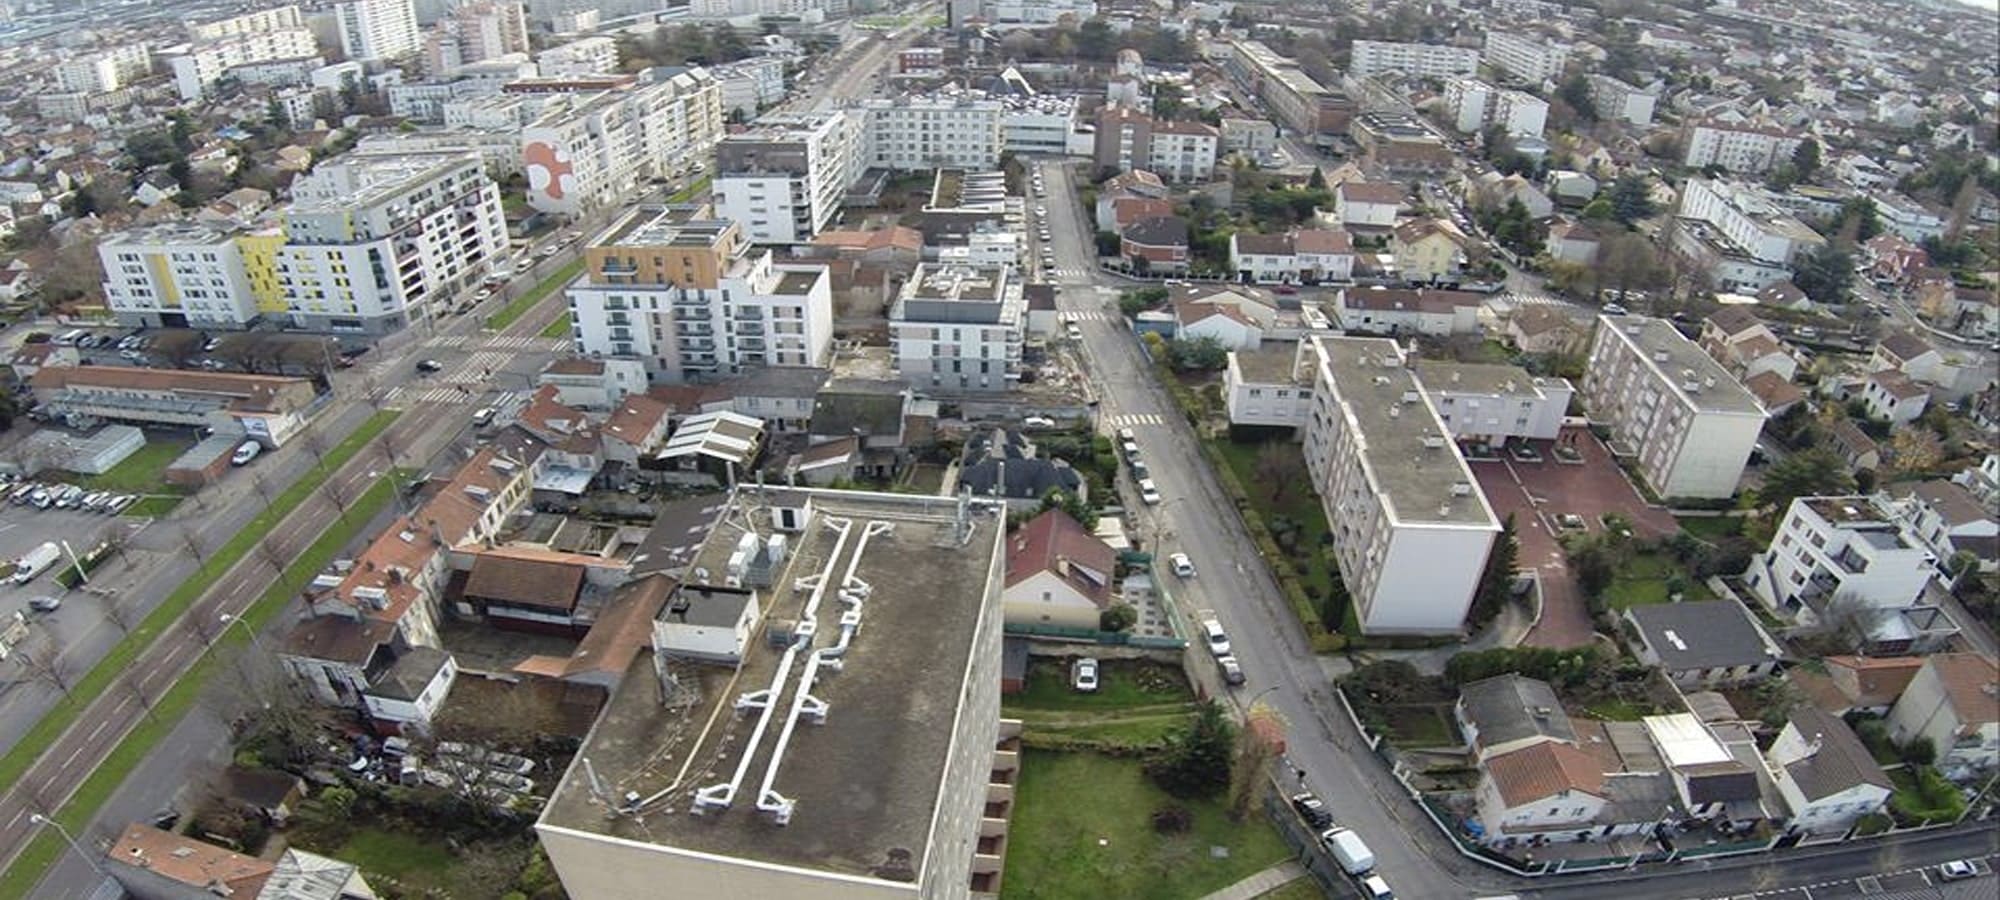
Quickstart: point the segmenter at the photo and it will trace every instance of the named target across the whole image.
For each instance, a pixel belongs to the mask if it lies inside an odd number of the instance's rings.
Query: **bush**
[[[1930,738],[1919,736],[1903,745],[1900,751],[1900,759],[1911,767],[1929,767],[1936,761],[1937,753],[1934,743]]]
[[[1138,617],[1137,611],[1130,603],[1116,603],[1104,610],[1100,615],[1099,629],[1103,632],[1125,632],[1136,624]]]
[[[1186,808],[1177,804],[1161,807],[1152,814],[1152,825],[1157,833],[1166,834],[1175,834],[1184,833],[1189,830],[1192,824],[1192,815]]]
[[[1513,673],[1571,687],[1581,683],[1599,667],[1600,661],[1593,647],[1566,649],[1530,647],[1501,647],[1457,654],[1447,662],[1444,677],[1450,684],[1461,685],[1504,674]]]

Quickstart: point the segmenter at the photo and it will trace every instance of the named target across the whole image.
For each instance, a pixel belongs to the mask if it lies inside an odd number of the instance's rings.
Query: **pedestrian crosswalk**
[[[1050,273],[1058,279],[1088,281],[1093,277],[1094,270],[1084,267],[1066,268],[1050,269]]]
[[[507,409],[522,402],[525,393],[518,391],[505,391],[490,397],[480,384],[444,384],[432,382],[395,385],[382,396],[381,402],[385,407],[404,408],[417,404],[444,405],[472,405],[476,403],[498,409]]]
[[[1062,313],[1070,320],[1080,322],[1093,321],[1116,321],[1121,317],[1116,314],[1098,310],[1080,311]]]
[[[1149,425],[1156,426],[1165,424],[1165,418],[1161,414],[1146,413],[1142,414],[1124,414],[1108,416],[1103,420],[1113,428],[1144,426]]]
[[[574,340],[567,338],[551,338],[528,336],[437,335],[424,340],[424,347],[436,349],[479,349],[524,352],[528,351],[567,352],[573,348]]]

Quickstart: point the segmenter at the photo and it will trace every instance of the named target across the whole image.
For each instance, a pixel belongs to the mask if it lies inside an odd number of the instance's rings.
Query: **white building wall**
[[[1567,60],[1569,48],[1538,36],[1519,35],[1500,31],[1489,31],[1486,35],[1484,57],[1486,63],[1519,80],[1535,84],[1559,79]]]
[[[1410,43],[1397,43],[1356,40],[1352,46],[1350,75],[1357,79],[1368,78],[1391,71],[1399,71],[1414,77],[1440,79],[1477,73],[1481,52],[1468,48]]]
[[[1733,495],[1741,479],[1744,467],[1761,431],[1764,420],[1762,415],[1705,412],[1695,415],[1675,453],[1668,457],[1671,461],[1662,478],[1657,482],[1662,496],[1720,498]]]

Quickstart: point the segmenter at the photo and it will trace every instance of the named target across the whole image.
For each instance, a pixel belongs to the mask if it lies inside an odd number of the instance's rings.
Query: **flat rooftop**
[[[695,852],[849,875],[870,876],[896,848],[916,853],[909,866],[920,872],[975,638],[1002,525],[989,514],[973,513],[967,541],[954,540],[955,500],[785,489],[739,494],[685,571],[722,574],[749,522],[768,527],[767,505],[809,497],[815,513],[806,533],[786,535],[792,546],[771,587],[757,590],[763,613],[738,670],[714,664],[675,663],[676,673],[698,686],[699,699],[674,710],[664,705],[651,654],[637,657],[576,757],[590,759],[608,797],[665,795],[638,815],[609,815],[580,762],[563,775],[539,824]],[[765,624],[799,619],[811,593],[798,580],[829,571],[829,589],[817,611],[819,648],[837,641],[841,604],[833,593],[857,554],[853,575],[871,585],[861,626],[839,672],[822,672],[811,693],[828,704],[825,724],[799,723],[771,788],[797,803],[791,821],[782,827],[754,807],[806,659],[801,655],[791,670],[769,728],[752,756],[730,809],[692,814],[695,791],[731,780],[756,723],[755,714],[731,710],[738,696],[770,686],[784,653],[769,646]],[[828,523],[838,516],[853,522],[845,543]],[[862,539],[872,521],[891,522],[893,530]]]
[[[710,248],[733,223],[727,220],[698,218],[696,207],[646,205],[638,207],[606,228],[592,242],[592,246],[675,247]]]
[[[1498,526],[1463,458],[1424,394],[1396,343],[1389,339],[1336,337],[1319,340],[1338,400],[1356,433],[1364,466],[1379,497],[1398,521]]]
[[[904,299],[992,302],[999,299],[1008,273],[1006,266],[979,266],[924,264],[919,266],[905,286]]]
[[[1765,412],[1754,396],[1717,362],[1665,320],[1650,317],[1602,315],[1603,327],[1610,329],[1630,347],[1634,348],[1659,379],[1680,393],[1694,408],[1704,411],[1764,416]]]
[[[1233,351],[1232,355],[1246,382],[1260,384],[1293,383],[1301,381],[1295,374],[1295,364],[1300,346],[1295,342],[1283,342],[1265,341],[1258,349]],[[1310,384],[1310,368],[1304,373],[1304,383]]]
[[[1517,365],[1468,363],[1442,360],[1418,360],[1415,367],[1426,388],[1432,391],[1520,396],[1525,395],[1542,396],[1545,387],[1568,386],[1564,379],[1535,376]]]
[[[1824,496],[1820,497],[1801,498],[1801,502],[1830,524],[1855,524],[1876,523],[1887,524],[1891,519],[1878,510],[1872,499],[1864,496]]]

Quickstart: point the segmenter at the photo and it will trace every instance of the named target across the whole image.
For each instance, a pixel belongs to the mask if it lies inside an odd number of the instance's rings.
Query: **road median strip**
[[[560,289],[578,276],[583,268],[584,260],[580,258],[567,263],[517,298],[509,302],[501,309],[485,319],[485,328],[497,331],[506,328],[551,294]]]
[[[104,759],[78,787],[74,795],[50,818],[80,836],[118,787],[194,707],[210,677],[229,671],[229,663],[250,641],[249,635],[218,622],[219,635],[203,649],[194,663],[164,691]],[[266,626],[320,572],[393,500],[399,476],[390,471],[370,485],[339,519],[302,552],[241,616],[244,625],[254,631]],[[45,832],[36,835],[0,877],[0,900],[26,897],[67,848],[58,835]],[[224,646],[231,651],[222,655],[212,651]]]
[[[54,745],[79,716],[137,659],[141,651],[167,632],[211,585],[209,574],[227,572],[282,520],[396,419],[398,411],[379,411],[327,453],[323,461],[300,480],[280,494],[240,532],[210,554],[199,574],[180,585],[67,691],[67,696],[43,716],[0,759],[0,790],[13,788],[46,748]]]

